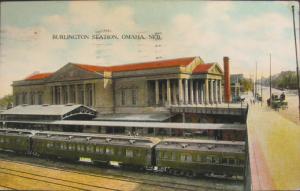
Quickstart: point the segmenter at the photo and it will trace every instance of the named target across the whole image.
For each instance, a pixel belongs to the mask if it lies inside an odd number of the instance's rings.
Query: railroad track
[[[184,190],[191,191],[204,189],[205,190],[209,189],[218,190],[227,190],[223,188],[218,188],[213,186],[209,186],[197,185],[181,183],[175,182],[177,183],[159,180],[151,180],[144,178],[139,178],[131,176],[117,175],[112,175],[116,177],[114,177],[107,175],[101,175],[93,173],[82,172],[54,167],[44,166],[46,165],[33,164],[29,162],[25,162],[15,161],[16,160],[12,161],[17,164],[21,164],[31,166],[49,169],[58,171],[62,172],[66,172],[80,175],[84,175],[89,176],[103,178],[112,180],[116,180],[125,182],[136,183],[144,185],[146,185],[158,187],[161,189]],[[7,168],[1,168],[3,169],[17,173],[22,173],[33,176],[37,176],[42,177],[39,175],[19,170],[15,170]],[[78,182],[50,177],[48,176],[43,176],[43,178],[48,178],[52,180],[60,181],[64,181],[73,184],[77,184],[78,186]],[[103,187],[96,186],[94,185],[84,183],[80,183],[79,185],[84,186],[90,186],[94,188],[113,190],[117,190],[119,189],[114,189]],[[0,160],[1,161],[12,162],[11,160],[1,159]]]
[[[73,189],[83,190],[100,189],[119,191],[122,189],[113,189],[108,187],[92,185],[92,184],[81,183],[65,179],[46,176],[34,173],[30,173],[25,171],[12,169],[4,167],[0,168],[0,173],[18,177],[46,183],[65,187]],[[168,182],[156,181],[153,181],[145,179],[138,179],[134,177],[118,178],[108,177],[110,176],[98,175],[89,173],[85,173],[68,170],[55,168],[56,167],[47,167],[40,165],[34,165],[30,163],[20,162],[14,162],[14,163],[27,165],[44,168],[59,171],[73,173],[77,174],[104,178],[112,180],[116,180],[126,182],[135,183],[152,186],[157,187],[161,189],[182,190],[192,191],[201,189],[200,187],[187,184],[184,184]],[[11,161],[1,159],[2,161],[11,162]],[[187,186],[192,186],[195,188],[187,188]]]

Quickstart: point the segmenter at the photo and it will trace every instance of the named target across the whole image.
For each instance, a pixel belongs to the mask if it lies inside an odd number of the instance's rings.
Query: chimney
[[[224,102],[229,103],[231,102],[231,92],[230,79],[229,62],[229,57],[223,57],[224,69]]]

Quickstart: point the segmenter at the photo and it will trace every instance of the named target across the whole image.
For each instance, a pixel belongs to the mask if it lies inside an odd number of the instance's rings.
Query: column
[[[217,105],[218,101],[218,80],[215,80],[215,102]]]
[[[178,88],[179,100],[179,104],[182,105],[183,103],[183,92],[182,79],[178,79]]]
[[[86,102],[86,84],[83,84],[83,102],[84,100],[83,105],[87,105]]]
[[[190,104],[193,105],[194,103],[194,92],[193,81],[194,80],[190,79]]]
[[[52,86],[52,103],[53,105],[56,104],[55,101],[56,100],[55,95],[56,95],[55,92],[55,86]]]
[[[170,107],[171,103],[171,90],[170,83],[170,79],[167,79],[167,103]]]
[[[205,87],[204,91],[205,97],[205,104],[208,104],[209,102],[209,84],[208,79],[205,79]]]
[[[177,102],[177,98],[176,85],[176,81],[173,81],[172,86],[172,90],[173,90],[172,94],[173,100],[173,104],[175,105],[179,104]]]
[[[188,86],[188,79],[184,79],[185,81],[184,80],[185,83],[184,84],[185,88],[184,86],[185,90],[185,96],[184,103],[186,106],[189,102],[189,98],[188,93],[189,95]]]
[[[60,88],[60,104],[63,104],[63,95],[62,86],[58,87]]]
[[[210,104],[213,104],[213,80],[210,80]]]
[[[78,98],[78,84],[75,84],[74,86],[75,96],[75,100],[74,101],[76,104],[79,103]]]
[[[165,104],[165,98],[166,90],[166,86],[163,80],[162,81],[162,95],[161,93],[162,97],[162,101],[164,107]]]
[[[68,85],[67,88],[67,96],[68,94],[67,99],[67,103],[71,103],[71,98],[70,85]]]
[[[200,83],[200,104],[204,104],[204,83],[202,80]]]
[[[155,102],[157,106],[159,103],[159,81],[157,80],[155,80]]]
[[[95,85],[96,84],[92,83],[92,106],[95,106]]]
[[[222,103],[222,81],[220,80],[218,80],[219,84],[219,97],[218,95],[219,101],[218,99],[219,103]]]
[[[195,97],[196,105],[200,104],[199,103],[199,82],[197,79],[196,82],[195,87],[196,85],[195,90]]]

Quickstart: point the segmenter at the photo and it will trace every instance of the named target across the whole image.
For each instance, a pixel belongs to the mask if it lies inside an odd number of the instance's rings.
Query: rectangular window
[[[126,157],[133,157],[133,151],[128,149],[126,149]]]
[[[219,164],[219,158],[216,156],[212,156],[212,163],[217,164]]]
[[[207,156],[206,159],[207,163],[212,163],[212,156]]]
[[[42,98],[42,94],[40,92],[38,95],[38,103],[39,105],[43,104]]]
[[[88,145],[90,146],[87,146],[87,152],[93,153],[94,151],[94,147],[92,145]]]
[[[170,155],[170,160],[171,160],[175,161],[176,159],[176,153],[175,152],[171,152]]]
[[[61,143],[60,146],[61,150],[67,150],[67,145],[65,143]]]
[[[132,89],[132,105],[136,105],[137,103],[137,90],[136,89]]]
[[[53,143],[47,143],[47,148],[49,148],[53,147]]]
[[[111,155],[115,154],[114,153],[114,152],[113,148],[106,148],[106,154]]]
[[[226,158],[222,158],[222,164],[228,164],[228,159]]]
[[[234,165],[235,164],[235,160],[233,158],[229,158],[229,163],[230,165]]]
[[[35,95],[36,94],[32,93],[30,95],[30,103],[28,104],[34,105],[35,103]]]
[[[126,94],[125,89],[122,89],[121,92],[121,104],[124,105],[126,104],[126,99],[125,101],[126,97]]]
[[[192,156],[189,154],[181,154],[181,161],[184,162],[191,162],[192,160]]]
[[[96,148],[96,152],[99,153],[103,154],[104,153],[104,149],[102,147],[98,146]]]

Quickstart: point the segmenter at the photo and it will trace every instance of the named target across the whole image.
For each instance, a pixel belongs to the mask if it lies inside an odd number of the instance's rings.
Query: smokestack
[[[231,92],[230,79],[229,62],[229,57],[223,57],[224,69],[224,100],[226,103],[230,103],[231,101]]]

